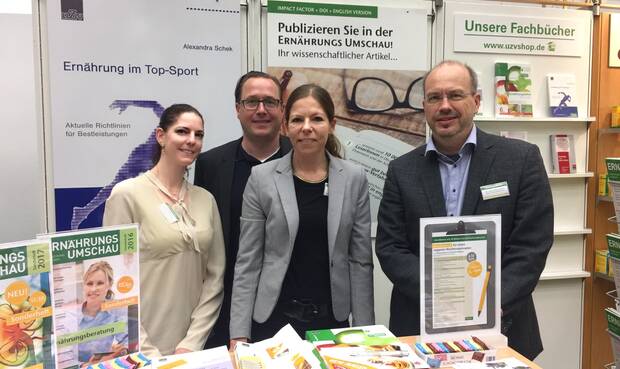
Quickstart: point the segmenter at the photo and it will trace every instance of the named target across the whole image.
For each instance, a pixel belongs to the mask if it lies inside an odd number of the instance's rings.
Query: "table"
[[[497,358],[502,359],[512,357],[517,359],[522,362],[526,364],[533,369],[542,369],[541,367],[526,358],[511,348],[507,347],[503,348],[499,348],[497,351]],[[411,346],[416,342],[417,336],[409,336],[405,337],[399,337],[399,340]],[[450,367],[444,367],[447,368],[452,368]]]

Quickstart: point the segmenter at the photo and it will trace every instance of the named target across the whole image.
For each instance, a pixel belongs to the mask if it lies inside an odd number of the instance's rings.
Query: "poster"
[[[54,306],[54,321],[56,340],[56,369],[76,369],[84,364],[92,364],[139,351],[139,275],[138,230],[137,225],[129,225],[59,233],[47,236],[51,242],[53,266]]]
[[[376,222],[379,203],[382,196],[383,184],[389,162],[425,142],[426,129],[422,103],[423,98],[422,77],[429,67],[427,24],[427,9],[415,2],[406,7],[277,1],[269,0],[268,6],[267,44],[268,48],[268,72],[278,78],[284,88],[284,100],[298,86],[308,83],[315,83],[323,87],[330,93],[336,108],[336,134],[344,148],[346,158],[364,167],[368,174],[372,222]]]
[[[56,230],[77,229],[101,225],[103,205],[115,183],[150,169],[155,138],[154,132],[164,108],[174,103],[187,103],[197,108],[203,115],[205,122],[204,150],[237,137],[241,134],[240,126],[230,123],[236,121],[233,100],[234,86],[240,74],[240,31],[239,2],[234,0],[124,1],[87,2],[82,0],[61,0],[47,3],[49,93],[52,163],[56,224]]]
[[[49,241],[41,240],[29,240],[0,245],[0,363],[3,368],[14,369],[34,368],[39,369],[54,369],[54,359],[52,347],[52,317],[53,313],[51,284],[50,280],[51,262]]]

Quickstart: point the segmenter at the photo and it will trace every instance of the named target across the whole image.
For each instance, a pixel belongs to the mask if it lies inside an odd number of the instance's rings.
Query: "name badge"
[[[175,223],[179,221],[178,217],[171,207],[166,203],[162,203],[159,207],[160,211],[166,220],[170,223]]]
[[[510,196],[508,185],[506,181],[498,182],[498,183],[481,186],[480,188],[483,200],[488,200],[503,197]]]

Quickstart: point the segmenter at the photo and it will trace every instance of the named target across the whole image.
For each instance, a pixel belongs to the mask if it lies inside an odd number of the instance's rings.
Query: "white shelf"
[[[474,122],[570,122],[576,123],[591,122],[596,121],[596,117],[585,117],[571,118],[549,117],[533,117],[529,118],[525,117],[511,117],[505,118],[501,117],[478,116],[474,116]]]
[[[592,234],[592,230],[588,228],[584,228],[582,229],[574,229],[558,230],[554,230],[554,236],[576,235]]]
[[[548,173],[548,178],[551,179],[572,178],[586,178],[593,177],[595,173],[591,172],[582,172],[580,173],[561,174],[555,173]]]
[[[586,278],[591,276],[590,272],[584,271],[564,271],[562,272],[543,272],[540,277],[540,280],[552,280],[573,279],[581,279]]]

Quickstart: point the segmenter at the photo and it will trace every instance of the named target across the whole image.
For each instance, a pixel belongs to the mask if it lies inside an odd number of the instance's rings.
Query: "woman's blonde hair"
[[[87,271],[83,274],[83,282],[85,283],[88,278],[94,273],[98,271],[102,271],[108,280],[111,287],[114,281],[113,274],[113,270],[109,263],[105,261],[100,261],[93,264],[91,264]],[[106,293],[105,299],[109,300],[113,299],[114,293],[110,287]]]

